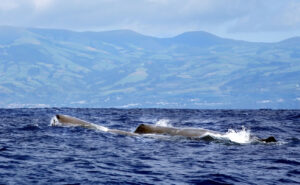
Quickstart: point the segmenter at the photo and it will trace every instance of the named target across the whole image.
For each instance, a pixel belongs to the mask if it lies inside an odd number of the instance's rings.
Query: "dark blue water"
[[[0,184],[300,184],[300,110],[185,110],[151,109],[82,109],[54,109],[0,109]],[[77,127],[53,127],[49,126],[51,118],[56,114],[66,114],[111,128],[133,131],[141,123],[150,123],[154,124],[163,120],[176,127],[199,127],[226,133],[228,129],[240,130],[242,125],[251,130],[251,136],[264,137],[273,135],[279,142],[270,144],[255,142],[241,144],[229,141],[215,140],[193,140],[181,137],[136,137],[119,135]]]

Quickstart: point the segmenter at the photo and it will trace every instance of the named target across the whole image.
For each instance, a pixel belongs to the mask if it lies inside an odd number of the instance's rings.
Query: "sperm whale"
[[[109,132],[118,134],[127,135],[137,135],[135,134],[130,132],[114,129],[110,129],[106,127],[102,126],[92,123],[86,121],[73,117],[66,115],[56,115],[56,116],[52,118],[50,125],[51,126],[80,126],[86,128],[100,130],[105,132]]]
[[[61,115],[61,114],[53,117],[51,121],[50,126],[80,126],[86,128],[100,130],[106,132],[114,133],[124,135],[132,136],[136,136],[146,134],[160,134],[174,136],[182,136],[190,138],[200,138],[207,135],[218,135],[222,136],[223,134],[218,132],[200,128],[180,128],[160,126],[145,124],[141,124],[136,128],[134,132],[131,132],[114,129],[109,129],[109,128],[92,123],[73,117],[66,115]],[[271,136],[265,139],[257,138],[258,141],[269,143],[272,142],[277,142],[275,138]]]

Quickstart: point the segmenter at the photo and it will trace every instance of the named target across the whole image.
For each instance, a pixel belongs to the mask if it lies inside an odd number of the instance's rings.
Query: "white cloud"
[[[0,4],[0,11],[10,11],[18,7],[18,3],[14,2],[16,1],[10,0],[2,0]]]
[[[263,100],[259,101],[256,103],[268,104],[266,103],[271,103],[273,101],[269,100]]]
[[[98,31],[112,29],[132,29],[139,32],[156,36],[172,36],[186,31],[197,30],[202,30],[217,34],[226,37],[233,37],[241,39],[257,38],[270,39],[282,39],[300,34],[300,1],[296,0],[266,0],[262,1],[254,0],[184,0],[91,0],[63,0],[2,0],[0,6],[0,25],[8,25],[32,27],[36,27],[59,28],[77,30],[91,30]]]
[[[284,102],[284,99],[280,98],[276,100],[278,101],[277,102],[281,103]]]
[[[32,0],[32,2],[34,6],[37,11],[42,11],[49,8],[54,2],[54,0]]]
[[[244,12],[244,16],[237,18],[236,24],[231,28],[230,27],[231,31],[236,32],[242,31],[243,32],[261,31],[284,30],[290,30],[292,27],[300,29],[300,13],[299,15],[300,7],[300,3],[293,0],[283,1],[266,0],[264,1],[260,1],[259,3],[251,4],[248,9]]]

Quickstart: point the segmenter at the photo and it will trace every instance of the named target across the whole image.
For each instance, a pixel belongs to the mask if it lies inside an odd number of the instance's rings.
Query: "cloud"
[[[49,8],[54,2],[54,0],[32,0],[33,5],[37,11],[42,11],[48,9],[49,9]]]
[[[246,32],[265,31],[269,31],[278,30],[279,31],[295,29],[300,29],[300,2],[292,1],[277,1],[265,0],[253,4],[249,4],[247,9],[244,11],[243,15],[234,19],[234,24],[230,27],[230,31],[235,32]]]
[[[93,0],[63,0],[2,0],[0,7],[0,25],[6,25],[34,27],[59,28],[77,30],[92,30],[97,31],[113,29],[132,29],[139,32],[156,36],[172,36],[186,31],[197,30],[202,30],[214,33],[223,36],[232,36],[268,33],[274,33],[275,37],[277,32],[287,37],[292,34],[300,34],[300,1],[296,0],[246,0],[184,0]]]
[[[9,0],[2,0],[0,4],[0,10],[1,12],[6,11],[12,10],[18,7],[18,4],[16,2]]]

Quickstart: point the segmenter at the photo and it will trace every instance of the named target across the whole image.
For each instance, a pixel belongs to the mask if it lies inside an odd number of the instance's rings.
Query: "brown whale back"
[[[174,128],[170,127],[157,126],[153,125],[140,124],[136,129],[134,132],[134,133],[143,134],[160,134],[177,135],[175,134],[181,130],[181,129]]]
[[[87,122],[77,118],[65,115],[56,115],[57,120],[62,124],[64,125],[71,126],[80,126],[85,128],[94,129],[99,129],[100,126],[92,123]],[[132,136],[137,134],[135,134],[130,132],[114,129],[109,129],[105,127],[102,127],[102,129],[100,128],[102,131],[104,130],[108,132],[125,135],[129,135]]]
[[[135,133],[141,134],[144,133],[151,133],[149,129],[150,128],[147,128],[144,124],[140,124],[136,129],[134,132]]]
[[[161,134],[165,133],[167,131],[162,131],[166,129],[163,129],[159,127],[159,128],[155,126],[150,125],[140,124],[136,129],[134,132],[134,133],[143,134],[148,134],[152,133]]]
[[[95,125],[91,123],[81,120],[80,119],[65,115],[56,115],[57,120],[61,123],[67,125],[81,126],[87,128],[95,128]]]
[[[184,128],[178,128],[170,127],[158,126],[152,125],[142,124],[138,126],[134,132],[134,133],[141,134],[165,134],[175,136],[175,135],[189,137],[197,137],[202,136],[208,132],[208,130],[202,129]]]

